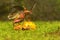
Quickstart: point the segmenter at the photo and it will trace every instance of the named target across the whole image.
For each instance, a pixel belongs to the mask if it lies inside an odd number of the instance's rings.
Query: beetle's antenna
[[[30,10],[33,10],[36,6],[37,4],[35,0],[34,3]]]

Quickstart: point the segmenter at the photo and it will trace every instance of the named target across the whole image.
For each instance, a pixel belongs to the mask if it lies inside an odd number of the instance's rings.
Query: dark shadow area
[[[34,3],[36,3],[36,6],[32,9],[32,14],[31,17],[33,21],[39,20],[39,21],[42,20],[42,21],[60,21],[60,1],[59,0],[24,0],[24,5],[29,11],[34,4]],[[4,5],[4,2],[2,6],[0,6],[0,20],[7,21],[9,19],[7,17],[9,13],[9,11],[11,9],[12,6],[11,6],[13,4],[13,5],[16,5],[14,4],[15,1],[14,2],[10,3],[10,5],[8,5],[9,3],[7,3],[5,6],[3,6]],[[18,5],[19,5],[19,2]],[[7,5],[7,6],[6,6]],[[8,6],[8,7],[7,7]],[[6,8],[6,9],[5,9]]]
[[[58,0],[26,0],[28,1],[25,0],[24,2],[26,7],[30,10],[31,8],[34,4],[35,2],[36,4],[36,6],[34,7],[32,11],[33,11],[32,18],[33,16],[33,20],[37,20],[50,21],[57,21],[55,20],[60,21],[60,1]]]

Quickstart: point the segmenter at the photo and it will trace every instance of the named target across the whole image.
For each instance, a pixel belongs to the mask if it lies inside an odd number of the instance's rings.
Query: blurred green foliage
[[[0,40],[60,40],[60,34],[55,34],[57,33],[48,34],[52,32],[57,32],[55,31],[59,29],[57,28],[60,27],[60,21],[52,21],[54,22],[46,21],[33,21],[35,22],[37,27],[36,30],[32,31],[34,30],[23,30],[25,31],[21,30],[14,30],[13,27],[11,20],[10,22],[8,21],[4,22],[0,21]],[[59,33],[60,33],[60,32],[59,31]]]

